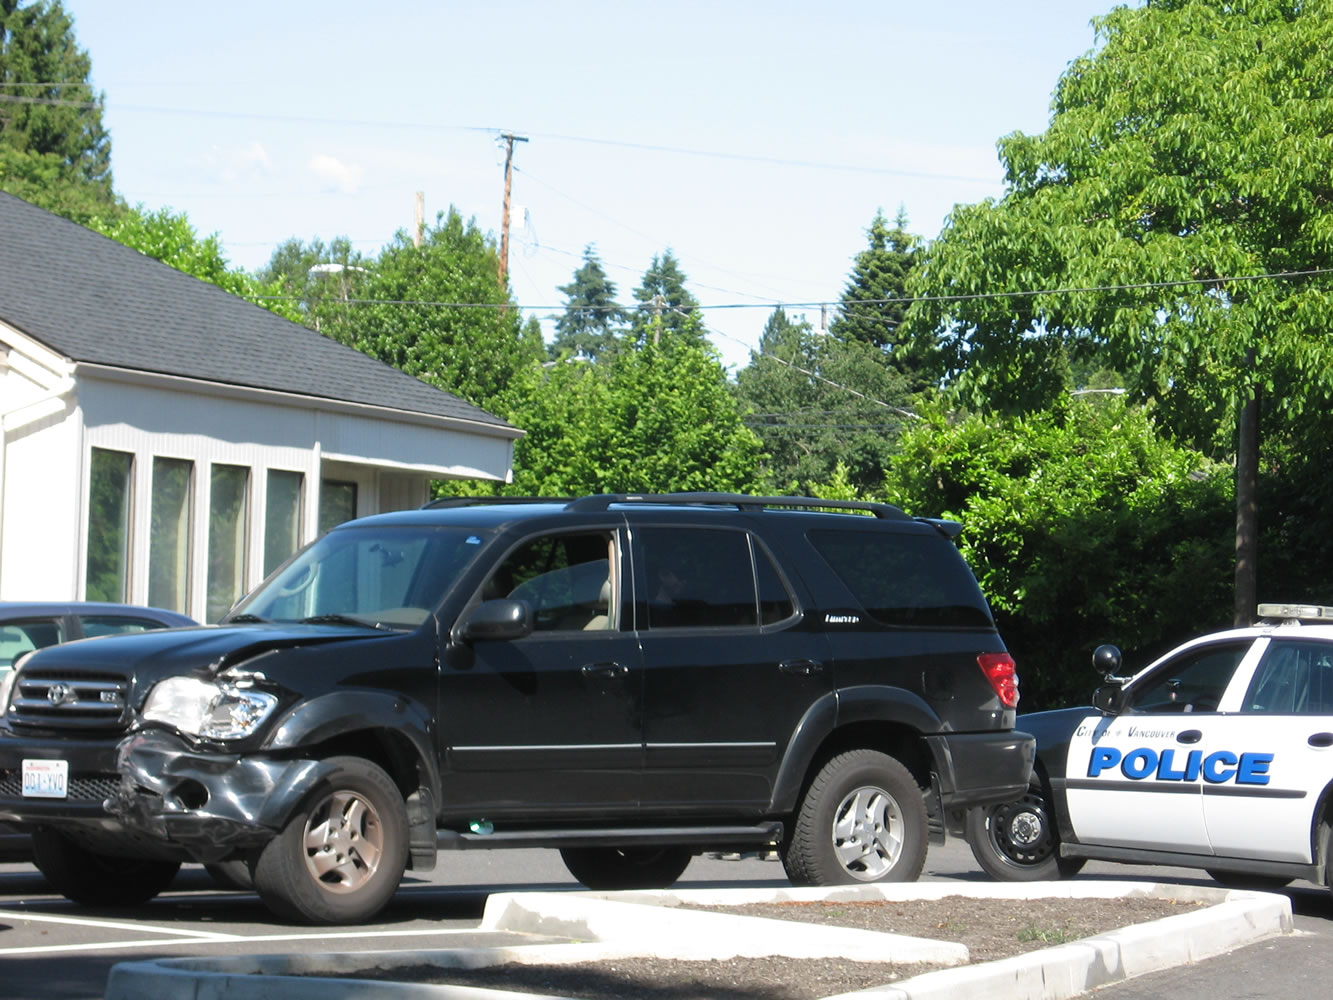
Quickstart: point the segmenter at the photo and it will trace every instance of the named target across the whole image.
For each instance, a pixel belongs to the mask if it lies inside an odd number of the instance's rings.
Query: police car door
[[[1206,741],[1211,737],[1226,690],[1251,651],[1252,639],[1191,645],[1127,685],[1125,708],[1116,716],[1091,715],[1078,727],[1070,743],[1066,767],[1068,813],[1076,836],[1081,843],[1199,854],[1212,852],[1205,824],[1202,791]]]
[[[1261,654],[1237,711],[1218,718],[1208,732],[1208,760],[1215,762],[1211,772],[1203,775],[1203,816],[1215,855],[1311,863],[1313,812],[1333,774],[1333,642],[1276,635],[1255,642]]]

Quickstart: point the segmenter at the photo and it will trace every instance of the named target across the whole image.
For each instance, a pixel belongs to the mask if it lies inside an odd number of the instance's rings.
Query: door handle
[[[803,675],[808,675],[822,673],[823,667],[821,662],[810,659],[785,660],[779,664],[780,671],[790,674]]]
[[[1307,741],[1310,746],[1317,748],[1325,748],[1333,746],[1333,733],[1327,732],[1320,732],[1311,735]]]
[[[599,663],[586,664],[581,667],[581,673],[585,678],[608,679],[619,679],[625,677],[628,673],[628,667],[618,662],[603,662]]]
[[[1192,729],[1180,732],[1177,736],[1177,742],[1184,744],[1189,744],[1198,743],[1202,737],[1201,731]]]

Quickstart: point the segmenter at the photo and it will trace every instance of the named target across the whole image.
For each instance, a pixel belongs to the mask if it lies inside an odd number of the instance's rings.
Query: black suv
[[[975,580],[952,541],[957,523],[913,518],[890,505],[722,494],[597,495],[573,500],[452,500],[342,524],[294,556],[218,625],[76,642],[30,654],[0,690],[0,818],[32,827],[35,861],[54,887],[73,900],[93,904],[142,902],[164,889],[184,859],[253,886],[277,915],[310,922],[362,922],[394,894],[405,868],[432,869],[439,848],[556,846],[576,879],[593,888],[666,887],[700,851],[778,848],[795,884],[916,879],[930,841],[960,827],[967,807],[1013,800],[1027,788],[1034,741],[1013,730],[1018,678]]]

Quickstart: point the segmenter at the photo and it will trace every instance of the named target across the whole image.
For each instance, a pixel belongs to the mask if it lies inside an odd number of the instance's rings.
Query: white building
[[[112,600],[157,605],[211,622],[299,546],[342,519],[423,504],[432,478],[509,479],[516,427],[404,373],[55,215],[0,192],[0,600]]]

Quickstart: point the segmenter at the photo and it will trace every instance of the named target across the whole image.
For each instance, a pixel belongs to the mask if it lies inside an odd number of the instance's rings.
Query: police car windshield
[[[233,610],[222,622],[358,621],[381,627],[412,629],[424,622],[440,604],[448,588],[482,548],[484,534],[471,528],[419,525],[382,525],[336,528],[300,552]]]

